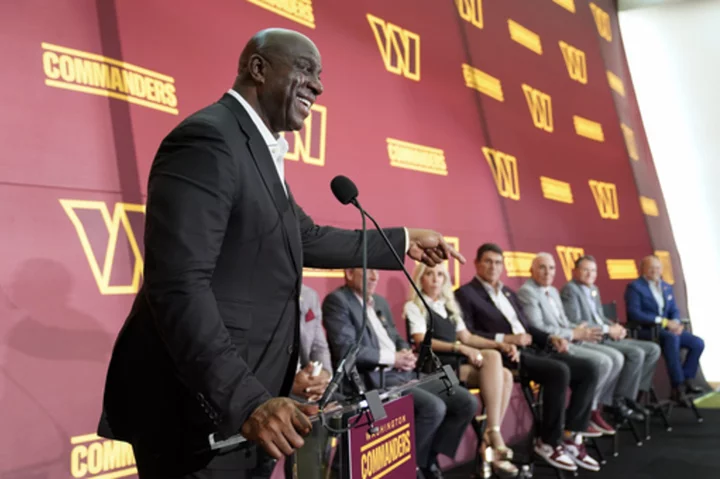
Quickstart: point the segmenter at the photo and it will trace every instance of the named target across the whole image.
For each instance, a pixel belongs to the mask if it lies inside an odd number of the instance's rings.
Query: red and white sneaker
[[[588,455],[584,444],[582,435],[577,434],[571,439],[567,439],[563,440],[563,446],[567,456],[569,456],[578,466],[588,470],[596,472],[600,470],[600,465],[592,456]]]
[[[569,455],[566,451],[564,445],[559,445],[554,448],[549,445],[544,443],[539,439],[537,439],[534,448],[535,453],[542,458],[548,463],[554,467],[569,471],[576,471],[577,467],[574,460]]]
[[[589,424],[586,430],[580,433],[584,436],[587,437],[599,437],[603,436],[603,432],[595,427],[594,426],[592,422],[589,422]]]
[[[599,410],[594,410],[591,414],[589,425],[596,430],[601,432],[606,435],[615,435],[616,433],[615,429],[608,423],[604,419],[601,414]]]

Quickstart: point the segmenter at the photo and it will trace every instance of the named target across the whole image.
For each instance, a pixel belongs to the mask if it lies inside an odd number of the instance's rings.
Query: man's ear
[[[268,63],[263,57],[256,53],[250,56],[248,63],[248,70],[251,77],[256,83],[263,84],[265,83],[267,76]]]

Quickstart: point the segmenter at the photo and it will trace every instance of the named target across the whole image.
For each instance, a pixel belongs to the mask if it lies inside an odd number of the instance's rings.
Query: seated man
[[[297,370],[290,397],[301,402],[316,402],[321,398],[332,376],[332,366],[330,353],[321,317],[321,308],[318,293],[303,283],[301,290],[300,299],[300,338]],[[325,428],[318,426],[312,428],[310,435],[304,438],[305,443],[296,453],[297,468],[301,477],[309,479],[322,479],[322,468],[318,467],[323,462],[323,452],[328,438],[328,434]],[[292,477],[292,461],[286,461],[286,477]]]
[[[437,454],[441,453],[453,458],[465,430],[478,410],[477,398],[464,388],[456,387],[452,396],[443,393],[435,395],[421,388],[413,388],[410,393],[414,400],[416,455],[419,467],[426,479],[441,478],[442,474],[437,464]],[[378,366],[384,365],[389,368],[385,373],[386,387],[401,385],[413,379],[416,359],[407,342],[398,335],[387,301],[381,296],[374,294],[379,276],[377,270],[368,270],[366,295],[368,323],[361,340],[361,345],[356,364],[358,370],[365,378],[367,388],[377,388],[379,384]],[[346,285],[330,293],[323,302],[322,311],[333,361],[336,365],[351,347],[359,340],[357,332],[362,323],[362,269],[349,269],[345,271]]]
[[[698,393],[703,391],[693,386],[691,380],[695,378],[699,365],[699,360],[704,348],[704,340],[684,330],[683,324],[679,319],[680,314],[674,299],[672,287],[661,279],[662,265],[658,257],[652,255],[644,258],[641,262],[641,277],[628,284],[625,293],[625,298],[628,321],[649,325],[660,325],[660,343],[666,363],[672,386],[672,399],[683,404],[686,400],[684,393]],[[681,363],[680,348],[687,348],[688,352],[684,363]],[[645,331],[644,338],[649,338],[649,333]]]
[[[628,407],[645,415],[650,413],[636,402],[639,391],[647,393],[650,389],[657,362],[660,355],[660,347],[655,343],[626,338],[627,330],[620,324],[605,317],[599,290],[595,284],[597,276],[597,265],[593,256],[583,256],[576,260],[573,272],[573,279],[562,288],[561,295],[564,310],[570,322],[578,326],[584,323],[601,329],[604,339],[600,340],[601,344],[619,351],[625,357],[625,365],[621,371],[616,389],[623,397]]]
[[[299,401],[314,402],[320,399],[330,381],[332,374],[332,366],[329,348],[322,322],[321,306],[317,292],[303,283],[301,290],[300,299],[300,339],[297,371],[292,390],[291,397]]]
[[[586,453],[582,435],[601,435],[587,431],[591,404],[598,379],[598,372],[588,360],[567,355],[568,341],[558,336],[550,335],[530,325],[526,319],[514,292],[503,285],[500,279],[503,269],[503,253],[500,247],[489,242],[479,247],[475,261],[476,275],[473,280],[459,288],[455,294],[461,307],[467,328],[473,333],[496,341],[516,345],[520,351],[520,369],[526,377],[544,386],[542,420],[534,449],[536,453],[554,467],[572,471],[578,470],[576,464],[588,470],[598,471],[600,467],[597,461]],[[572,389],[569,407],[565,411],[568,386]],[[506,366],[512,368],[513,364],[508,361]]]
[[[606,434],[615,434],[615,430],[604,419],[599,408],[600,403],[613,407],[618,418],[644,420],[643,415],[629,408],[625,402],[625,398],[630,399],[628,391],[618,390],[618,378],[625,365],[624,356],[616,350],[598,343],[602,338],[602,331],[599,326],[589,327],[585,324],[575,326],[566,315],[557,289],[552,285],[556,272],[556,266],[553,256],[547,253],[539,253],[532,261],[531,276],[517,292],[526,317],[532,325],[550,334],[555,334],[571,342],[568,351],[571,356],[583,358],[591,362],[598,372],[599,378],[593,398],[590,426]]]

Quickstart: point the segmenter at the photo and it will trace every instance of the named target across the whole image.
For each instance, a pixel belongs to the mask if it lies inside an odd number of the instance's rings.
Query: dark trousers
[[[477,398],[462,386],[455,386],[453,395],[448,395],[445,391],[431,392],[425,389],[415,388],[410,390],[414,403],[415,439],[417,466],[423,468],[431,466],[439,453],[453,458],[464,432],[477,412],[479,405]]]
[[[699,360],[704,348],[704,342],[702,338],[695,336],[687,331],[683,331],[679,336],[665,329],[661,330],[659,340],[666,363],[667,368],[673,388],[683,384],[686,380],[695,378],[699,365]],[[687,348],[687,354],[684,364],[681,362],[680,349]]]
[[[562,435],[563,427],[568,430],[578,432],[583,432],[587,430],[593,396],[599,376],[592,363],[582,358],[574,357],[564,354],[555,354],[545,355],[531,351],[523,351],[521,355],[521,368],[527,377],[543,386],[543,401],[542,418],[539,434],[541,440],[548,445],[555,446],[559,443]],[[568,386],[572,392],[570,402],[566,410],[566,400]]]

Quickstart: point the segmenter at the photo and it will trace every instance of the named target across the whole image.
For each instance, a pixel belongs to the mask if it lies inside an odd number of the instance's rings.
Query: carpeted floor
[[[666,432],[662,426],[659,418],[652,421],[651,438],[640,447],[636,446],[632,434],[628,431],[619,432],[620,436],[619,456],[612,457],[612,445],[610,439],[601,439],[599,444],[606,456],[607,462],[598,473],[580,469],[577,476],[598,479],[691,479],[720,478],[720,410],[712,409],[700,409],[705,421],[699,425],[690,409],[674,409],[670,421],[673,428],[672,432]],[[471,477],[471,465],[466,465],[444,472],[447,479],[465,479]],[[536,466],[533,478],[551,478],[556,476],[554,469]],[[571,478],[573,473],[566,473],[565,477]]]

